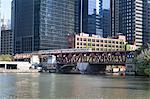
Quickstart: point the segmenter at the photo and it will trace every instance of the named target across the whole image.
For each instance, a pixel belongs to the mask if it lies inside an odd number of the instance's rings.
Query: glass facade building
[[[95,13],[95,9],[96,11],[97,16],[100,12],[101,8],[99,8],[103,6],[100,5],[100,0],[88,0],[88,15],[91,15]],[[102,0],[101,1],[102,3]]]
[[[126,37],[126,39],[129,44],[133,44],[137,46],[138,47],[142,46],[144,44],[149,41],[150,35],[149,37],[150,32],[149,29],[150,31],[149,25],[150,27],[149,18],[149,8],[150,6],[148,0],[111,0],[111,29],[112,35],[117,35],[119,33],[123,33]]]
[[[78,17],[79,21],[77,21],[76,26],[77,27],[75,31],[79,33],[80,32],[82,32],[90,34],[97,34],[102,35],[102,20],[101,22],[102,14],[102,0],[76,0],[76,17]]]
[[[14,42],[15,49],[15,53],[24,53],[41,50],[54,49],[67,48],[67,43],[66,36],[69,34],[73,34],[75,29],[75,1],[73,0],[64,0],[60,2],[60,0],[13,0],[12,3],[12,28],[14,33],[15,39],[15,44]]]
[[[108,9],[103,9],[103,15],[102,19],[104,19],[102,21],[103,25],[102,23],[103,27],[103,37],[110,37],[111,35],[111,21],[110,10]]]
[[[119,30],[119,1],[121,0],[110,0],[110,6],[111,10],[110,8],[111,16],[111,32],[112,36],[117,35],[117,33],[121,32]]]
[[[144,0],[144,6],[143,4],[144,9],[143,14],[143,28],[144,26],[143,31],[143,43],[145,44],[149,43],[150,45],[150,0]]]

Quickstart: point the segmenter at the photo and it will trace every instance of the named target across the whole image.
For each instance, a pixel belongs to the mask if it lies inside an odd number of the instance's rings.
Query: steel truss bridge
[[[84,62],[88,62],[90,64],[102,64],[113,65],[111,64],[116,65],[124,65],[126,62],[127,57],[132,55],[133,57],[133,52],[121,51],[120,52],[118,51],[116,52],[90,52],[74,53],[56,53],[51,55],[55,55],[56,57],[57,63],[62,64],[75,64]]]
[[[19,59],[29,59],[33,56],[31,55],[38,55],[41,60],[42,61],[46,60],[49,56],[53,55],[56,56],[56,60],[58,64],[64,64],[62,65],[69,64],[75,64],[83,62],[88,62],[90,64],[102,64],[106,65],[104,64],[111,65],[125,65],[127,58],[132,56],[133,58],[134,54],[134,51],[122,51],[106,52],[85,52],[87,51],[83,52],[83,51],[81,52],[59,52],[51,53],[53,52],[49,53],[39,53],[23,54],[18,54],[14,57],[16,60]]]

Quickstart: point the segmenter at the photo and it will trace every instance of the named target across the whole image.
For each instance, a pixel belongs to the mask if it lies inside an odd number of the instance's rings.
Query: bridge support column
[[[77,67],[76,67],[80,72],[84,74],[85,72],[86,74],[87,68],[89,65],[89,63],[85,62],[81,62],[83,63],[77,63]]]
[[[5,71],[7,68],[7,64],[5,64]]]

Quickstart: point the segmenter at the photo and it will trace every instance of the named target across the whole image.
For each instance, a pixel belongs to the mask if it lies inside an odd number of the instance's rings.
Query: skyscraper
[[[1,42],[1,47],[0,45],[1,49],[0,54],[8,55],[6,54],[11,55],[13,55],[13,35],[11,30],[2,30],[1,33],[1,40],[0,38]]]
[[[102,15],[102,0],[76,0],[76,18],[80,20],[76,21],[76,32],[82,32],[90,34],[97,34],[102,35],[102,31],[103,33],[101,23],[103,22],[101,21]]]
[[[103,33],[103,37],[110,37],[111,35],[111,21],[110,10],[108,9],[103,9],[103,15],[102,19]]]
[[[14,45],[15,47],[15,53],[25,53],[39,50],[56,49],[63,48],[67,48],[67,44],[66,36],[69,34],[73,34],[75,29],[74,30],[75,24],[74,26],[75,20],[75,1],[73,0],[64,0],[60,2],[60,0],[13,0],[12,3],[12,29],[14,33],[15,39]]]
[[[112,36],[117,35],[115,34],[119,33],[119,0],[110,0],[110,5],[111,19],[111,30]]]
[[[147,42],[150,37],[149,35],[150,33],[149,28],[150,23],[148,21],[150,20],[149,15],[150,14],[148,10],[149,6],[149,0],[111,0],[111,29],[112,35],[117,35],[117,33],[123,33],[126,37],[127,42],[130,44],[134,44],[138,47],[139,47]]]
[[[1,38],[1,0],[0,1],[0,40]],[[0,41],[0,53],[1,51],[1,39]]]
[[[149,43],[150,45],[150,0],[144,0],[144,4],[143,5],[144,9],[143,14],[143,43],[145,44]]]

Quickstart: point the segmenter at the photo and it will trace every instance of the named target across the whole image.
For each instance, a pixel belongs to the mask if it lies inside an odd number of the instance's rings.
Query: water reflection
[[[121,78],[117,78],[102,76],[97,76],[77,75],[70,75],[50,74],[0,74],[0,98],[7,99],[150,99],[150,79],[148,78],[137,78],[131,77]]]
[[[31,75],[27,74],[20,74],[22,75],[18,74],[16,76],[16,80],[17,78],[15,89],[16,87],[15,93],[16,94],[14,94],[17,99],[23,99],[21,98],[27,99],[31,98],[32,99],[37,98],[38,99],[39,95],[39,83],[37,79],[39,78],[39,75],[37,74],[29,74]]]

